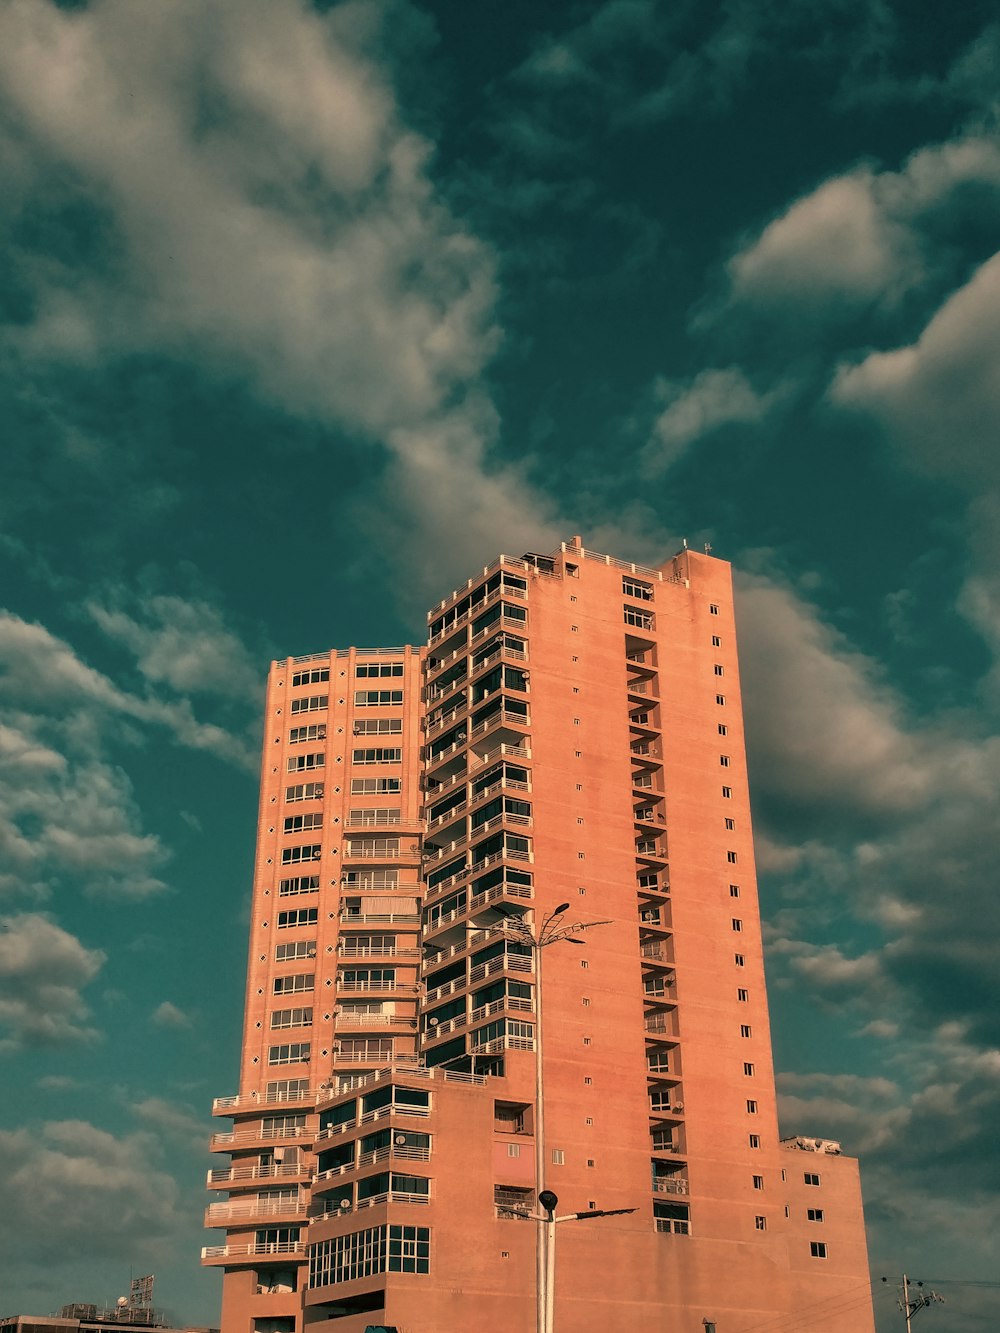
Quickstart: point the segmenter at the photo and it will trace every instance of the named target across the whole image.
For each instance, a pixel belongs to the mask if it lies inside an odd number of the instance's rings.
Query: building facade
[[[755,875],[731,580],[727,563],[686,550],[653,570],[587,551],[576,538],[549,556],[502,557],[430,611],[426,648],[346,650],[274,664],[269,677],[240,1092],[214,1104],[235,1126],[211,1141],[230,1163],[210,1173],[209,1187],[228,1196],[208,1209],[206,1224],[226,1228],[226,1243],[206,1248],[203,1262],[224,1268],[222,1333],[293,1333],[317,1323],[348,1333],[386,1325],[407,1333],[479,1328],[524,1333],[535,1327],[536,1043],[544,1041],[544,1185],[559,1196],[559,1212],[635,1210],[559,1225],[555,1289],[556,1327],[598,1333],[620,1321],[689,1333],[747,1333],[806,1308],[817,1333],[843,1326],[839,1310],[850,1299],[852,1330],[873,1328],[857,1164],[823,1140],[779,1141]],[[553,913],[580,931],[540,951],[531,942]],[[539,964],[544,966],[544,1029],[537,1028]]]

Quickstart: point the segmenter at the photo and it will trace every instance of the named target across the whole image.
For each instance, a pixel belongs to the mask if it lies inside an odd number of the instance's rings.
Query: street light
[[[610,920],[573,923],[565,926],[557,919],[568,911],[570,904],[566,901],[555,907],[542,921],[536,934],[525,920],[505,904],[495,904],[494,908],[505,921],[505,928],[533,952],[535,964],[535,1176],[537,1195],[544,1209],[543,1195],[552,1194],[544,1188],[545,1153],[544,1124],[543,1003],[542,970],[542,950],[550,945],[564,941],[576,945],[584,943],[573,936],[598,926],[611,924]],[[554,1263],[554,1220],[549,1217],[547,1208],[545,1220],[550,1225],[538,1227],[536,1250],[536,1333],[551,1333],[552,1271]]]
[[[582,1210],[574,1213],[556,1216],[555,1211],[558,1204],[558,1198],[553,1191],[545,1189],[538,1193],[539,1202],[544,1211],[544,1216],[532,1215],[537,1222],[544,1224],[547,1246],[546,1286],[543,1333],[554,1333],[555,1255],[557,1225],[569,1221],[587,1220],[599,1217],[629,1214],[636,1212],[635,1208],[603,1210],[599,1209]],[[544,1230],[540,1224],[539,1235]]]

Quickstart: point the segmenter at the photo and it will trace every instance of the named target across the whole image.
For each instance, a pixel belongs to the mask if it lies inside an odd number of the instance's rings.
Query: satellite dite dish
[[[396,1145],[401,1146],[405,1145],[406,1141],[406,1135],[402,1133],[397,1133],[395,1137],[394,1141]]]
[[[116,1303],[117,1308],[121,1309],[127,1307],[129,1302],[127,1297],[123,1295],[117,1298]]]

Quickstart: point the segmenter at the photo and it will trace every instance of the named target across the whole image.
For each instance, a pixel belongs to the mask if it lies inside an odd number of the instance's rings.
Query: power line
[[[762,1322],[745,1329],[742,1333],[796,1333],[796,1329],[806,1329],[809,1323],[800,1322],[804,1319],[810,1320],[838,1313],[847,1308],[853,1309],[858,1308],[873,1298],[874,1290],[868,1281],[851,1288],[846,1288],[836,1294],[797,1311],[767,1318]]]

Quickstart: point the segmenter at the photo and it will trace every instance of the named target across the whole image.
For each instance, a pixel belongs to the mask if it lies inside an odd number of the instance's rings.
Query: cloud
[[[178,1187],[172,1178],[159,1168],[155,1161],[156,1139],[150,1134],[135,1134],[118,1137],[81,1120],[65,1120],[0,1132],[0,1173],[6,1181],[7,1202],[0,1218],[0,1237],[10,1264],[20,1272],[45,1266],[42,1256],[48,1246],[93,1260],[113,1257],[120,1263],[161,1259],[164,1247],[184,1223],[178,1208]]]
[[[89,949],[45,915],[32,912],[0,918],[0,1052],[26,1046],[49,1046],[94,1039],[99,1034],[85,1022],[90,1014],[80,992],[96,977],[107,958],[102,951]]]
[[[191,1027],[191,1019],[185,1012],[171,1002],[164,999],[153,1011],[150,1017],[151,1024],[159,1027],[169,1029],[185,1029]]]
[[[997,447],[997,423],[1000,404],[1000,254],[979,267],[967,283],[952,295],[934,314],[915,343],[887,352],[873,352],[858,364],[842,366],[830,390],[833,403],[865,413],[880,423],[909,463],[930,474],[969,484],[1000,485],[1000,451]]]
[[[933,294],[955,280],[958,248],[941,243],[945,237],[957,234],[966,220],[1000,213],[1000,146],[992,137],[972,131],[914,152],[898,171],[878,171],[866,164],[823,181],[784,210],[735,253],[727,264],[729,290],[726,302],[708,315],[709,320],[725,317],[731,305],[794,319],[837,320],[863,309],[888,316],[913,291]],[[707,321],[703,312],[695,322]]]
[[[129,601],[124,589],[117,589],[110,599],[111,603],[91,601],[86,609],[105,635],[133,652],[143,678],[152,686],[164,684],[183,694],[219,693],[229,697],[244,696],[256,702],[262,688],[260,676],[244,644],[226,624],[220,611],[206,602],[169,595],[153,595],[142,598],[141,609],[132,615],[123,606]]]
[[[30,318],[7,328],[7,347],[26,375],[57,364],[85,367],[147,352],[197,359],[202,366],[251,385],[255,393],[328,428],[331,448],[348,436],[374,445],[370,473],[391,486],[401,471],[457,473],[465,501],[488,517],[499,488],[515,508],[535,503],[523,477],[491,459],[479,407],[480,377],[499,345],[493,253],[438,198],[432,184],[432,144],[405,126],[380,63],[395,12],[405,19],[408,9],[358,0],[319,14],[299,0],[184,0],[140,14],[127,0],[103,0],[74,12],[21,0],[0,13],[0,68],[9,120],[8,153],[25,144],[10,208],[88,209],[103,246],[67,257],[23,256]],[[440,506],[418,519],[404,494],[394,499],[424,540],[440,529]],[[104,626],[134,643],[149,669],[156,664],[121,617],[104,615]],[[175,682],[190,675],[190,665],[175,653],[163,666]]]
[[[653,424],[643,454],[644,460],[658,472],[666,469],[683,456],[694,442],[716,430],[732,425],[749,426],[759,424],[767,415],[778,395],[778,390],[763,394],[757,391],[741,369],[731,368],[703,370],[688,383],[659,379],[654,386],[654,397],[662,406]]]

